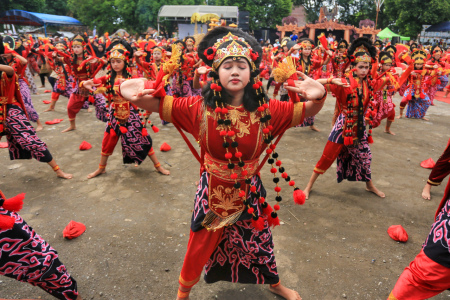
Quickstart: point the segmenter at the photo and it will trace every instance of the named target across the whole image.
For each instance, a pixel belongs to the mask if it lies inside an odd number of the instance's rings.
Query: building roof
[[[0,13],[0,23],[6,24],[25,25],[33,26],[52,25],[63,25],[80,26],[84,25],[81,22],[74,18],[66,16],[55,15],[39,13],[25,11],[16,9],[5,11]]]
[[[221,18],[229,20],[238,18],[238,6],[220,6],[198,5],[163,5],[160,9],[158,14],[158,18],[163,18],[166,20],[190,20],[191,16],[195,13],[202,15],[204,14],[215,13]]]

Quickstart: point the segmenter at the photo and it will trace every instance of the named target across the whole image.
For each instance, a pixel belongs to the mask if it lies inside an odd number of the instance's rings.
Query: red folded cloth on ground
[[[6,142],[0,142],[0,148],[8,148],[8,143]]]
[[[170,144],[169,146],[165,141],[161,146],[160,149],[160,151],[166,152],[170,150],[171,150]]]
[[[57,124],[61,122],[62,121],[64,120],[62,119],[54,119],[50,121],[46,121],[45,124],[50,125]]]
[[[432,158],[428,158],[430,159],[425,160],[420,163],[420,166],[424,168],[431,169],[435,166],[435,163],[433,159]]]
[[[393,240],[401,242],[406,242],[408,239],[408,235],[405,229],[400,225],[393,225],[389,227],[387,231],[389,235]]]
[[[49,104],[52,102],[48,100],[43,100],[43,103],[45,104]]]
[[[88,150],[92,148],[91,144],[85,141],[84,141],[80,144],[79,149],[82,150]]]
[[[84,233],[86,230],[86,226],[82,223],[76,222],[72,220],[68,224],[63,231],[63,236],[68,239],[72,239],[77,237]]]
[[[51,93],[53,91],[49,90],[45,90],[44,93]]]

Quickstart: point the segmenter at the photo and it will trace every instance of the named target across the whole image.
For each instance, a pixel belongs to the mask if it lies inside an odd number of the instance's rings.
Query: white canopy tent
[[[191,17],[195,14],[201,17],[201,16],[211,14],[216,14],[219,18],[227,21],[227,23],[237,23],[238,19],[238,6],[220,6],[198,5],[163,5],[160,9],[158,15],[158,35],[159,33],[159,23],[162,21],[174,21],[178,23],[191,23]]]

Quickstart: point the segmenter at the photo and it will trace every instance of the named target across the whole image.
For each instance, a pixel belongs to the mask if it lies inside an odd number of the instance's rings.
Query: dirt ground
[[[64,122],[56,125],[46,125],[38,134],[47,144],[52,154],[63,170],[73,174],[73,180],[58,179],[50,167],[35,160],[10,161],[7,149],[0,149],[0,187],[8,198],[22,192],[27,192],[24,207],[20,214],[33,228],[55,248],[77,282],[82,299],[175,299],[179,274],[186,249],[199,165],[173,125],[162,126],[156,113],[150,117],[161,130],[151,134],[157,155],[162,164],[172,172],[170,176],[158,175],[148,158],[140,167],[122,164],[121,151],[119,146],[108,162],[107,174],[88,180],[85,176],[97,168],[100,157],[101,142],[105,125],[84,109],[77,117],[77,130],[65,134],[59,132],[69,126],[66,112],[67,98],[61,97],[54,112],[43,112],[47,106],[42,101],[51,98],[39,88],[40,95],[32,96],[34,104],[43,122],[62,117]],[[432,201],[426,201],[421,198],[421,191],[431,170],[419,167],[420,162],[431,157],[436,161],[446,146],[449,137],[450,104],[437,102],[428,111],[429,121],[405,119],[397,120],[392,126],[395,136],[383,133],[385,121],[374,132],[372,177],[376,186],[387,194],[384,200],[366,191],[364,183],[346,182],[337,184],[335,163],[327,173],[319,178],[309,199],[304,206],[294,205],[292,200],[284,201],[279,215],[283,225],[273,229],[276,256],[281,280],[287,287],[297,290],[304,299],[386,299],[402,271],[418,253],[428,234],[437,206],[443,195],[445,184],[432,189]],[[330,95],[324,107],[315,120],[320,132],[314,132],[306,128],[293,128],[286,133],[278,147],[281,159],[287,167],[287,171],[300,187],[304,188],[321,154],[331,128],[331,122],[335,101]],[[269,292],[267,286],[233,284],[225,282],[208,285],[201,281],[191,292],[191,299],[218,299],[229,300],[252,299],[281,299]],[[0,281],[0,298],[14,299],[23,298],[54,299],[39,288],[1,276]],[[72,220],[84,223],[88,230],[76,240],[63,239],[62,229]],[[410,235],[407,244],[392,241],[386,232],[389,226],[401,224]],[[261,172],[273,205],[273,184],[270,179],[269,167],[265,166]],[[81,152],[78,147],[84,139],[93,145],[93,149]],[[158,148],[166,141],[173,149],[162,154]],[[448,299],[450,293],[446,291],[434,299]],[[284,189],[284,199],[291,199],[291,190]],[[397,95],[395,102],[398,106],[400,99]]]

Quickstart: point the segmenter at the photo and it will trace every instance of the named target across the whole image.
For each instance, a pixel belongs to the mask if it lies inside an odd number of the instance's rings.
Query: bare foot
[[[157,168],[156,167],[157,172],[158,172],[163,175],[170,175],[170,171],[163,168],[162,165],[160,166]]]
[[[395,118],[400,119],[402,118],[402,115],[400,115]]]
[[[424,117],[423,116],[422,120],[429,121],[429,119]]]
[[[70,126],[70,127],[60,132],[62,132],[63,133],[77,129],[74,127]]]
[[[94,172],[89,174],[87,177],[89,179],[96,177],[105,173],[107,171],[104,168],[100,169],[100,168],[98,169]]]
[[[38,88],[45,88],[45,86],[43,85]]]
[[[305,195],[306,198],[304,199],[308,200],[309,198],[309,194],[311,190],[311,189],[310,187],[306,187],[303,191]]]
[[[91,113],[93,111],[92,108],[89,107],[87,110],[88,113]]]
[[[366,185],[366,190],[373,193],[382,198],[385,198],[385,194],[376,188],[373,184],[374,183],[370,183],[372,184]]]
[[[35,132],[36,131],[37,132],[42,130],[43,128],[42,124],[39,124],[36,128]]]
[[[51,107],[45,110],[44,111],[44,112],[53,111],[54,111],[54,108]]]
[[[64,179],[72,179],[73,175],[72,177],[72,174],[65,173],[60,169],[56,171],[57,176]]]
[[[320,132],[320,130],[316,127],[313,125],[312,126],[311,124],[310,129],[317,132]]]
[[[299,294],[295,291],[287,288],[284,286],[280,284],[279,285],[275,287],[269,286],[269,291],[280,296],[286,299],[287,300],[300,300],[302,299]]]
[[[388,129],[383,132],[393,135],[395,135],[395,133],[394,133],[389,129]]]
[[[426,200],[431,200],[431,185],[427,183],[423,189],[422,194],[422,198]]]

